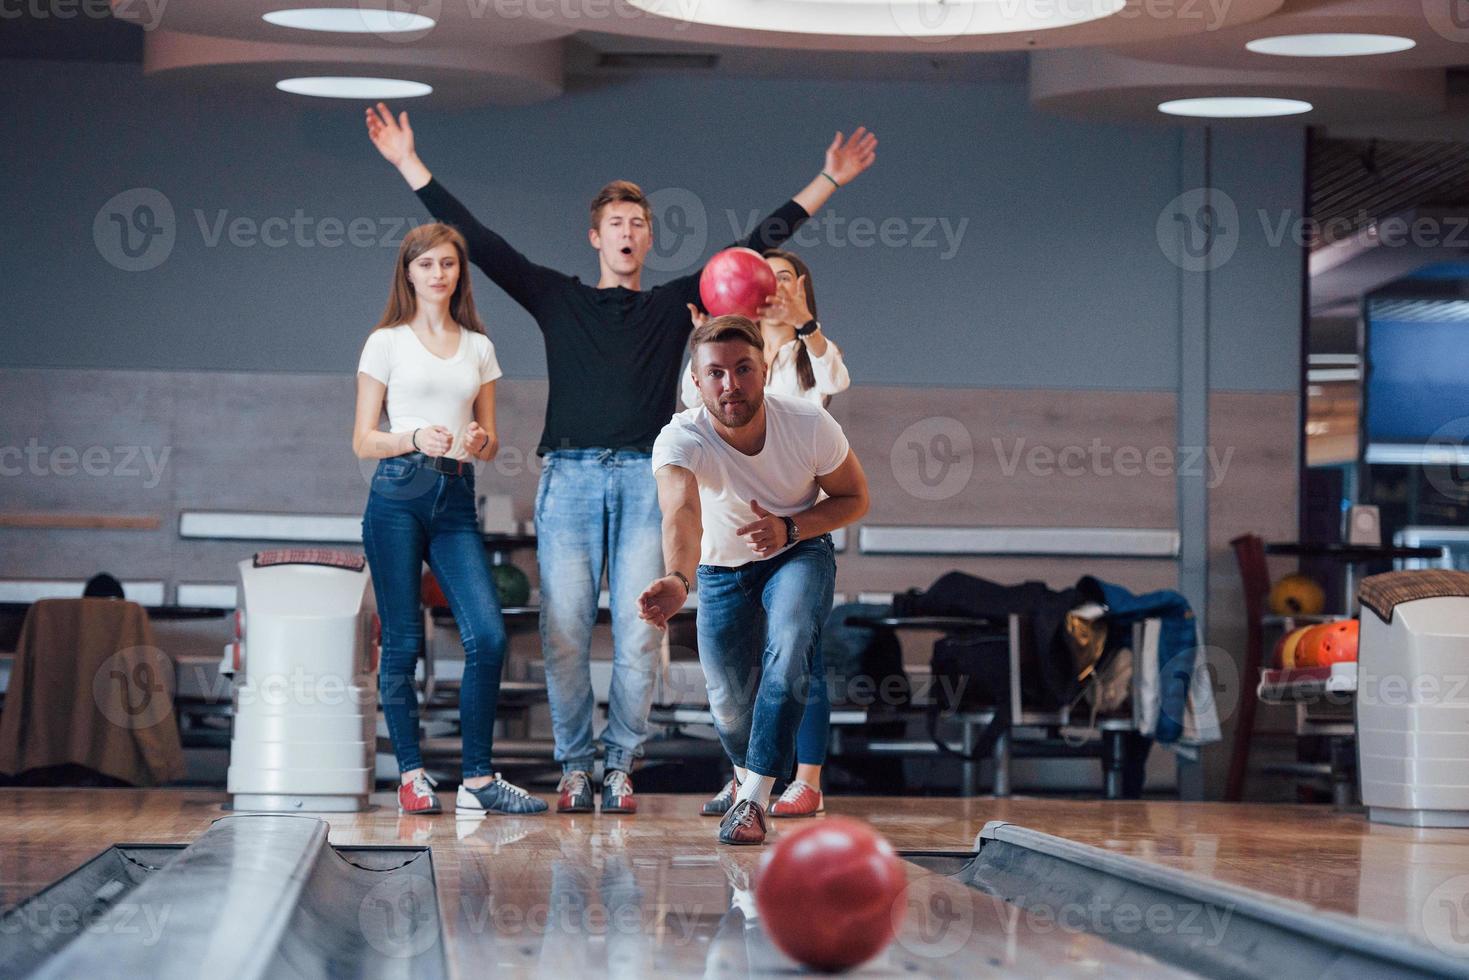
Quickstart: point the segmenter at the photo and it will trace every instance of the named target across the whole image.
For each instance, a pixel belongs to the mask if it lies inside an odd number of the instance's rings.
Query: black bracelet
[[[796,330],[796,336],[803,338],[812,334],[821,328],[820,323],[813,317]]]
[[[685,589],[686,597],[691,594],[691,586],[688,578],[682,573],[676,570],[671,570],[667,574],[678,579]]]
[[[423,452],[416,442],[416,434],[419,429],[413,429],[411,435],[410,440],[414,450],[421,453]]]

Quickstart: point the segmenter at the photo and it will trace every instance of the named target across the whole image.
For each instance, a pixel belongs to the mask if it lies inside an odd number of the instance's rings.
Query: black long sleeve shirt
[[[568,275],[532,262],[479,221],[435,179],[416,192],[433,217],[458,229],[467,241],[470,260],[534,318],[544,335],[549,373],[549,397],[538,455],[557,449],[602,448],[648,451],[675,409],[678,380],[691,327],[687,304],[700,305],[697,272],[640,292],[621,287],[597,288]],[[795,202],[790,200],[761,222],[741,245],[760,251],[781,245],[809,215]]]

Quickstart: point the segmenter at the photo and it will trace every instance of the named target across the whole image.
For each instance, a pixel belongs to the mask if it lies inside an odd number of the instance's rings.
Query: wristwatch
[[[781,516],[787,531],[788,538],[787,545],[792,545],[796,543],[800,540],[800,534],[798,526],[792,517],[788,516]]]
[[[821,328],[820,323],[814,317],[796,330],[796,336],[801,337],[808,336]]]

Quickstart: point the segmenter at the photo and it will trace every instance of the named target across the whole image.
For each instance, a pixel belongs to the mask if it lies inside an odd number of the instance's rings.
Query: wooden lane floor
[[[389,794],[380,794],[373,810],[360,814],[325,814],[333,845],[409,844],[431,846],[450,968],[463,977],[494,969],[736,976],[790,968],[741,907],[741,887],[752,875],[763,849],[722,847],[714,841],[715,821],[697,816],[698,796],[641,796],[642,813],[634,817],[562,816],[459,818],[399,816]],[[1469,831],[1431,831],[1384,827],[1321,807],[1006,799],[831,798],[828,809],[870,821],[902,851],[969,851],[985,822],[1000,820],[1385,926],[1458,954],[1469,948],[1463,918],[1469,897]],[[909,915],[900,937],[870,970],[973,976],[977,970],[1032,975],[1175,976],[1173,969],[1073,928],[1021,921],[1012,908],[916,866],[910,869]],[[8,907],[68,872],[114,842],[188,842],[224,813],[225,795],[184,790],[10,790],[0,790],[0,899]],[[410,932],[377,937],[386,956],[415,939]],[[793,824],[772,820],[777,832]]]

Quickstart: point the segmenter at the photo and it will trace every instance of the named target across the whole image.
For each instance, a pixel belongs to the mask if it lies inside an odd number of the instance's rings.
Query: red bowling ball
[[[736,247],[723,250],[712,257],[703,269],[700,280],[700,297],[705,309],[712,316],[738,314],[757,320],[759,309],[777,290],[776,279],[766,260],[750,248]]]
[[[880,953],[891,941],[906,911],[904,896],[906,880],[903,864],[887,840],[860,820],[831,816],[781,836],[761,861],[754,894],[762,925],[780,951],[813,970],[836,971],[859,965]]]

